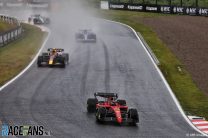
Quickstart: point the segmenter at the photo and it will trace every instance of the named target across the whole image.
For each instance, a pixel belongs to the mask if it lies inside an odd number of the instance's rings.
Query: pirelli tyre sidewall
[[[139,116],[137,110],[137,109],[132,108],[128,110],[128,118],[132,119],[132,122],[130,124],[134,125],[139,122]]]
[[[105,118],[107,112],[106,108],[102,107],[98,108],[97,107],[96,114],[96,121],[101,122],[103,122]]]
[[[98,102],[99,101],[95,98],[89,98],[87,101],[87,111],[90,113],[94,113],[96,110],[96,105]]]
[[[124,100],[118,99],[117,102],[119,104],[122,106],[126,106],[126,100]]]
[[[48,18],[45,19],[45,24],[50,24],[50,19]]]
[[[81,40],[79,39],[84,40],[85,36],[83,34],[77,33],[75,36],[76,40]]]
[[[42,66],[43,56],[38,56],[37,64],[39,68],[40,67]]]
[[[34,25],[35,24],[40,24],[39,20],[35,18],[33,20]]]

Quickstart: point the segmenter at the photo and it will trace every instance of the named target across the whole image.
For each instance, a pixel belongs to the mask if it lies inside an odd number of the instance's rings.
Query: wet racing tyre
[[[96,105],[98,102],[98,100],[94,98],[89,98],[87,101],[87,111],[90,113],[94,113],[96,110]]]
[[[132,119],[132,122],[129,124],[134,125],[136,125],[137,122],[138,124],[139,120],[139,116],[137,110],[138,109],[129,109],[128,114],[128,118]]]
[[[99,107],[96,111],[96,121],[101,123],[102,122],[103,122],[107,112],[106,108],[102,107],[100,109]]]
[[[126,106],[126,100],[124,100],[118,99],[117,102],[119,104],[122,106]]]
[[[43,57],[42,56],[38,56],[37,64],[39,68],[40,67],[42,66],[41,62],[42,64]]]

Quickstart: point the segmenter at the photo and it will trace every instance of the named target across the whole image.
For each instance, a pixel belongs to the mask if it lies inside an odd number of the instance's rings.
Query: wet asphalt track
[[[13,83],[0,92],[0,120],[5,123],[10,123],[16,125],[43,125],[46,130],[51,132],[51,136],[59,138],[64,137],[81,137],[85,138],[102,137],[115,137],[136,138],[145,137],[149,138],[162,137],[166,138],[169,137],[184,138],[189,133],[196,133],[186,122],[177,108],[163,82],[147,54],[131,30],[123,26],[102,20],[94,19],[90,19],[88,23],[95,31],[98,39],[96,43],[76,43],[74,39],[75,30],[79,27],[70,27],[70,21],[63,21],[69,15],[59,16],[59,12],[55,12],[50,15],[53,23],[49,26],[52,32],[44,50],[50,47],[57,47],[63,48],[70,53],[70,64],[65,69],[57,68],[38,68],[35,64],[22,76]],[[115,124],[96,124],[94,114],[88,114],[86,110],[86,104],[87,98],[92,97],[93,93],[98,91],[105,92],[118,92],[120,99],[126,99],[129,106],[137,108],[140,116],[140,122],[136,127],[126,126],[119,126]],[[22,11],[17,12],[8,11],[12,15],[16,15],[21,18],[26,18],[21,15]],[[82,25],[80,28],[87,27]],[[31,12],[38,12],[29,10]]]

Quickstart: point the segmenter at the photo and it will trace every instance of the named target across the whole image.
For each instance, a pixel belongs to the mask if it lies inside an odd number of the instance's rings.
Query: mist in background
[[[20,21],[27,21],[29,16],[36,14],[39,14],[50,18],[51,22],[50,24],[45,27],[48,27],[51,31],[51,35],[49,39],[48,43],[45,48],[45,50],[50,47],[60,48],[64,48],[66,52],[70,53],[71,54],[75,49],[77,45],[76,41],[75,40],[75,33],[80,29],[92,29],[99,37],[99,25],[98,25],[96,20],[98,20],[93,16],[97,14],[96,13],[95,6],[93,1],[79,0],[51,0],[50,7],[49,9],[45,8],[37,8],[21,7],[1,8],[0,13],[1,14],[5,14],[11,16],[17,17]]]

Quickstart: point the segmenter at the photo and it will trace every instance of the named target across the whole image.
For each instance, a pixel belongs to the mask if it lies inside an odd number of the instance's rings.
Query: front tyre
[[[138,124],[139,120],[139,116],[137,110],[138,109],[129,109],[128,114],[128,118],[132,119],[132,122],[129,124],[134,125],[136,125],[137,122]]]
[[[38,56],[37,64],[39,68],[40,67],[42,66],[43,57],[42,56]]]
[[[65,63],[68,64],[69,62],[69,54],[67,53],[63,56],[65,56]]]
[[[96,110],[96,105],[98,102],[98,100],[94,98],[89,98],[87,101],[87,111],[90,113],[94,113]]]
[[[61,66],[61,68],[65,68],[66,64],[66,59],[62,57],[60,60]]]

